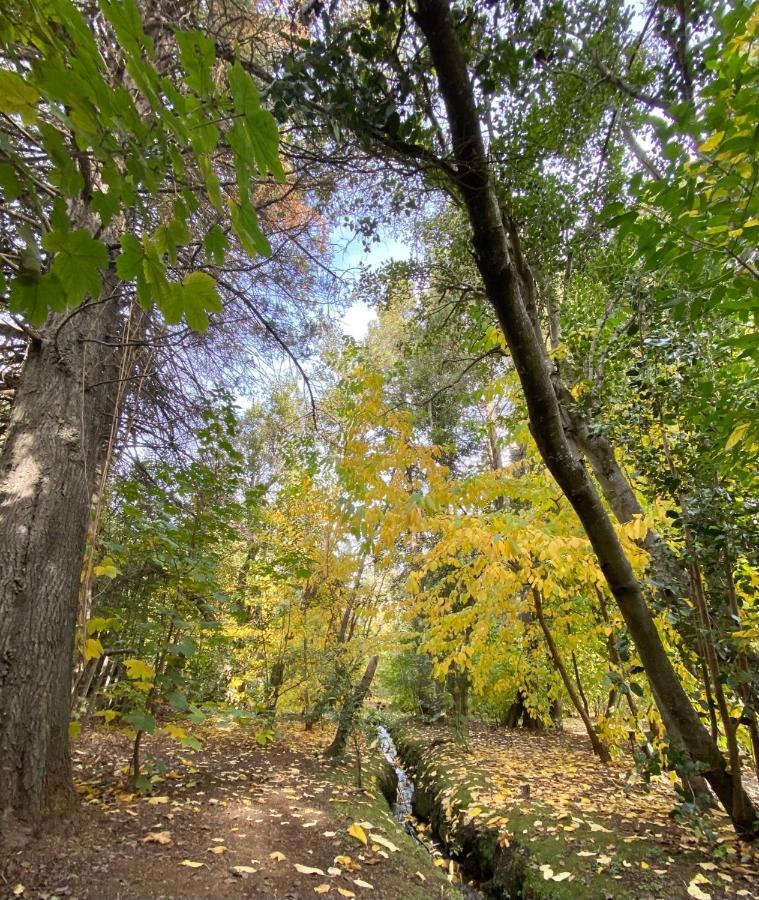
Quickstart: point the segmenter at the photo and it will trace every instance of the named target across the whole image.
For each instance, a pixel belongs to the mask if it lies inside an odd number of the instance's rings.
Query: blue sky
[[[373,244],[369,251],[365,251],[360,236],[356,236],[349,229],[337,229],[332,236],[336,244],[344,244],[343,249],[336,254],[334,264],[339,271],[344,271],[346,276],[357,275],[361,268],[377,269],[391,260],[405,260],[411,256],[411,248],[407,241],[402,240],[386,229],[380,230],[380,243]],[[369,324],[377,318],[376,312],[361,301],[355,301],[341,317],[340,322],[343,332],[357,340],[362,339],[366,334]]]

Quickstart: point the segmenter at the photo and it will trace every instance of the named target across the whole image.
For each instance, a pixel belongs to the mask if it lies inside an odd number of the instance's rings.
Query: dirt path
[[[166,765],[149,799],[125,792],[121,770],[129,753],[126,738],[101,732],[90,733],[77,741],[74,750],[82,810],[73,822],[1,860],[0,896],[53,900],[176,900],[188,898],[296,900],[321,896],[421,899],[460,896],[426,854],[396,825],[378,792],[357,789],[355,768],[327,766],[318,755],[328,734],[305,735],[296,727],[263,749],[239,730],[209,734],[204,751],[188,752],[164,740],[147,742],[147,748]],[[391,844],[370,840],[367,847],[346,830],[355,823]],[[364,770],[364,785],[370,784],[372,775]]]

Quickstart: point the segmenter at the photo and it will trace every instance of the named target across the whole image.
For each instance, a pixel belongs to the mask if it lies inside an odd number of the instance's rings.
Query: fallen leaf
[[[256,873],[256,869],[252,867],[244,865],[237,865],[230,868],[234,874],[252,874]]]
[[[370,840],[386,848],[391,852],[399,852],[399,848],[389,840],[380,835],[372,833],[368,836]]]
[[[338,887],[337,889],[339,894],[344,897],[351,898],[355,898],[356,894],[352,891],[346,888]]]
[[[226,853],[228,849],[226,846],[218,845],[217,846],[209,847],[207,851],[216,854],[221,854]]]
[[[365,846],[368,846],[368,837],[362,825],[358,823],[352,823],[347,830],[348,834]]]
[[[340,868],[333,866],[327,868],[327,873],[332,876],[338,876],[343,873]]]
[[[552,880],[555,882],[561,882],[571,877],[571,872],[565,871],[552,876]]]
[[[295,863],[294,866],[297,871],[302,874],[306,874],[310,875],[315,874],[324,877],[325,873],[321,868],[315,867],[306,866],[301,864]]]
[[[372,887],[374,886],[369,883],[360,879],[353,879],[353,883],[360,887],[371,890],[375,889]]]
[[[270,854],[270,859],[277,861],[282,861],[286,859],[285,854],[279,851],[275,851]]]
[[[688,895],[698,900],[711,900],[711,894],[704,892],[699,886],[699,882],[694,878],[689,884],[687,890]]]
[[[324,894],[330,891],[331,885],[327,883],[323,883],[318,885],[313,888],[314,892],[318,894]]]
[[[543,876],[544,880],[551,880],[554,875],[553,871],[550,865],[546,864],[542,864],[539,868]]]
[[[204,863],[190,860],[186,859],[182,861],[181,860],[180,865],[185,866],[191,868],[199,868],[205,865]]]
[[[426,878],[420,871],[416,871],[415,873],[416,875],[423,883],[426,882]]]
[[[155,843],[165,845],[170,844],[172,840],[170,832],[166,830],[164,831],[151,832],[144,836],[141,843]]]
[[[12,894],[15,896],[22,896],[25,892],[25,886],[21,883],[17,883],[12,889]]]

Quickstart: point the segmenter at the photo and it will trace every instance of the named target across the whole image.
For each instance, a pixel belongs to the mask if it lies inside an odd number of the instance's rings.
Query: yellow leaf
[[[380,835],[374,834],[370,834],[369,839],[375,843],[380,845],[386,848],[391,852],[398,852],[400,849],[389,840]]]
[[[92,638],[88,638],[85,643],[83,654],[85,660],[87,661],[98,658],[103,654],[104,650],[103,646],[100,640]]]
[[[729,437],[725,445],[725,450],[730,450],[743,439],[749,428],[749,423],[740,423],[733,431]]]
[[[150,832],[142,838],[142,843],[155,843],[165,845],[170,844],[172,840],[170,832],[166,830],[164,831]]]
[[[713,134],[698,147],[699,152],[706,153],[716,148],[720,144],[724,137],[725,133],[724,131],[718,131]]]
[[[77,720],[72,720],[69,724],[69,737],[73,739],[74,738],[78,737],[81,732],[81,721]]]
[[[344,897],[349,898],[355,898],[356,894],[352,891],[346,888],[338,887],[337,889],[339,894]]]
[[[94,573],[96,577],[104,576],[113,579],[119,574],[119,571],[111,558],[107,556],[101,560],[100,564],[94,567]]]
[[[251,866],[241,865],[231,867],[233,872],[237,874],[253,874],[257,872],[257,870]]]
[[[163,796],[159,796],[148,798],[148,804],[153,805],[165,804],[169,802],[169,797],[165,795],[161,795]]]
[[[327,883],[321,883],[313,888],[314,892],[318,894],[324,894],[330,891],[331,885]]]
[[[698,886],[699,882],[696,880],[698,876],[689,883],[687,890],[688,895],[698,900],[711,900],[711,894],[704,891]]]
[[[163,726],[163,731],[171,737],[178,740],[186,736],[186,732],[184,729],[177,725],[169,723]]]
[[[282,861],[286,859],[285,854],[279,851],[275,851],[270,854],[270,859],[277,861]]]
[[[129,678],[139,680],[148,680],[154,678],[155,672],[153,668],[142,660],[138,659],[128,659],[123,662]]]
[[[373,891],[373,885],[361,879],[353,879],[353,883],[360,887],[368,889]]]
[[[228,848],[221,845],[208,848],[208,852],[210,852],[217,855],[222,854],[227,852]]]
[[[348,834],[365,846],[368,846],[368,838],[366,832],[359,823],[353,823],[347,830]]]
[[[181,860],[180,865],[191,868],[199,868],[204,866],[204,863],[190,860],[186,859],[182,861]]]
[[[307,866],[301,864],[295,863],[294,867],[299,873],[303,874],[312,875],[312,874],[319,875],[323,877],[325,876],[325,872],[321,869],[317,867],[313,867]]]

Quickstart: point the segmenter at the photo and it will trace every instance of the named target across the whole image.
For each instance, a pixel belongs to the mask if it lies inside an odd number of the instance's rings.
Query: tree
[[[249,182],[253,175],[285,177],[277,154],[278,134],[273,118],[261,107],[255,84],[238,65],[227,66],[223,91],[210,75],[216,60],[213,44],[198,31],[173,31],[149,3],[146,8],[147,34],[136,3],[101,3],[90,23],[70,0],[12,4],[2,25],[3,194],[3,217],[11,226],[2,285],[12,313],[27,320],[20,326],[29,341],[0,460],[3,562],[0,595],[0,746],[4,760],[0,766],[3,830],[12,833],[18,820],[35,823],[44,812],[63,813],[74,804],[68,746],[68,699],[81,566],[93,497],[110,462],[123,396],[135,360],[125,349],[143,336],[147,311],[155,304],[169,324],[184,318],[200,331],[222,305],[212,276],[196,269],[192,249],[181,281],[170,279],[169,270],[192,239],[187,222],[204,231],[204,252],[209,262],[223,262],[230,232],[249,255],[270,252],[251,203]],[[226,203],[215,168],[217,146],[236,166]]]

